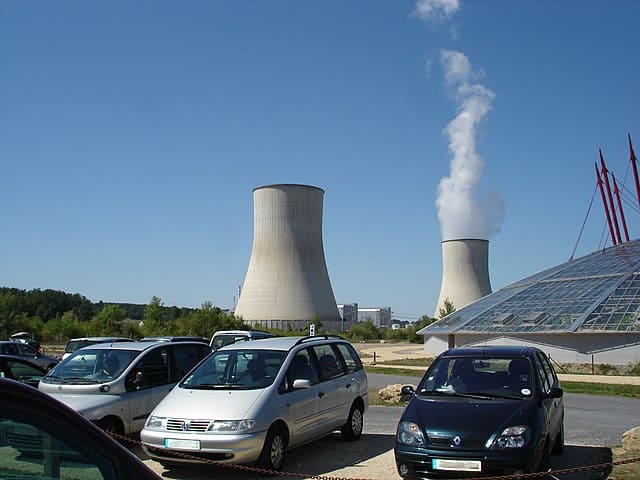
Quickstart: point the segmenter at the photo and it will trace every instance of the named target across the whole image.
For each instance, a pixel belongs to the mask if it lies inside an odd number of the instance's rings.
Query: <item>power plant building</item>
[[[488,240],[478,239],[453,239],[442,241],[442,258],[443,266],[442,273],[441,288],[434,315],[435,319],[440,317],[440,310],[445,308],[445,301],[451,302],[454,308],[459,309],[491,293],[491,287],[488,266]]]
[[[259,187],[253,190],[254,206],[254,228],[252,249],[248,268],[235,311],[235,315],[242,318],[246,324],[265,328],[290,329],[304,329],[314,320],[320,320],[327,330],[340,330],[341,320],[328,275],[323,247],[322,224],[324,190],[314,186],[291,184],[278,184]]]
[[[510,344],[539,346],[556,361],[568,363],[597,363],[626,364],[640,362],[640,239],[607,248],[561,264],[523,279],[477,300],[422,329],[417,333],[424,336],[424,347],[427,354],[437,354],[450,346]]]

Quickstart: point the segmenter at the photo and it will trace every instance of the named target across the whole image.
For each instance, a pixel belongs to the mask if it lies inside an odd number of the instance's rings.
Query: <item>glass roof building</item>
[[[601,250],[556,266],[511,284],[468,305],[419,331],[425,338],[425,351],[436,354],[450,346],[477,344],[533,344],[542,348],[559,361],[567,362],[634,363],[640,361],[640,240],[635,240]]]

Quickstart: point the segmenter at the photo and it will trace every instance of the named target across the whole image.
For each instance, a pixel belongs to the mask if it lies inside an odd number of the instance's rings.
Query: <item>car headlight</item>
[[[245,419],[241,420],[219,420],[213,421],[210,425],[208,430],[212,432],[222,432],[243,433],[251,429],[255,426],[255,421],[250,419]]]
[[[424,436],[420,428],[417,424],[409,422],[400,422],[398,426],[397,433],[397,441],[400,443],[411,446],[423,446],[425,442],[424,441]]]
[[[166,429],[166,418],[164,417],[154,416],[150,416],[147,421],[146,424],[146,428],[153,429],[162,430]]]
[[[520,448],[525,446],[529,441],[531,435],[530,432],[530,428],[526,426],[513,426],[504,429],[501,434],[497,437],[493,443],[493,447],[500,450],[512,448]]]

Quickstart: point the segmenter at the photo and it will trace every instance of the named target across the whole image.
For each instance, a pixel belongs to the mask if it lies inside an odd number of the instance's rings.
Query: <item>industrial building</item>
[[[330,282],[325,260],[322,233],[322,222],[324,190],[314,186],[291,184],[277,184],[258,187],[253,190],[254,206],[254,225],[252,249],[248,268],[235,310],[235,315],[252,327],[283,329],[304,329],[314,320],[320,320],[327,330],[339,330],[342,324]]]
[[[450,346],[510,344],[539,346],[556,361],[570,363],[597,363],[624,364],[640,362],[640,239],[618,244],[561,264],[523,279],[479,299],[422,329],[417,333],[424,336],[424,347],[427,354],[437,354]]]
[[[379,328],[391,328],[391,307],[375,307],[371,308],[359,308],[357,313],[358,317],[358,322],[363,322],[367,320],[371,321],[373,325]]]

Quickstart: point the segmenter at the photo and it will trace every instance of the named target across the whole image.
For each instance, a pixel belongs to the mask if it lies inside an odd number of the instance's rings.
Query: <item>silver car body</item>
[[[146,453],[157,460],[169,463],[199,461],[179,456],[184,453],[224,462],[239,463],[253,463],[259,459],[269,431],[276,425],[280,428],[286,426],[286,449],[292,448],[319,438],[346,425],[355,406],[363,414],[368,407],[367,376],[355,350],[347,341],[338,338],[314,337],[277,337],[227,345],[210,356],[180,382],[154,410],[141,433],[141,440]],[[266,359],[266,380],[244,381],[250,362],[261,357]],[[335,353],[341,371],[333,375],[324,375],[320,360],[324,353]],[[310,370],[310,379],[302,373],[293,373],[295,359],[305,356],[313,362],[309,365],[316,369],[317,377]],[[242,373],[233,378],[229,370]]]
[[[38,389],[52,395],[101,427],[119,433],[126,434],[138,432],[142,428],[147,417],[152,410],[187,372],[211,351],[207,344],[196,342],[164,343],[146,342],[123,342],[119,343],[102,343],[79,349],[60,363],[39,382]]]

